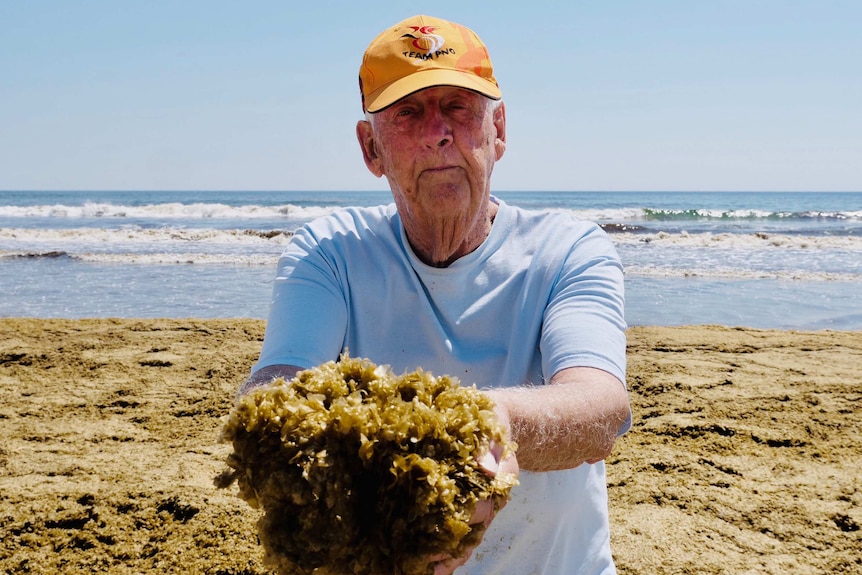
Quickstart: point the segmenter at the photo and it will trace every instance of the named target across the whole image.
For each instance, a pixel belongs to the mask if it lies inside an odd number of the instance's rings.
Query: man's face
[[[472,217],[483,211],[490,192],[490,178],[495,162],[501,158],[505,149],[505,109],[488,98],[468,90],[452,87],[433,87],[410,95],[374,115],[372,125],[360,121],[357,131],[368,168],[377,176],[386,175],[398,208],[409,230],[410,225],[428,228],[434,221],[451,220],[451,225],[470,226]]]

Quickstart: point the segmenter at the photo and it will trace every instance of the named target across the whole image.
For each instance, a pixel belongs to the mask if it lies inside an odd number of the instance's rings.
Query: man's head
[[[494,100],[499,100],[502,95],[494,75],[487,48],[473,31],[461,25],[434,17],[419,15],[407,19],[384,31],[375,38],[365,52],[359,75],[363,111],[375,113],[408,95],[422,89],[437,86],[455,86],[478,92]]]
[[[358,122],[356,132],[367,167],[377,177],[386,176],[408,237],[418,256],[431,265],[446,265],[478,247],[489,233],[496,207],[490,203],[490,179],[494,164],[503,156],[506,141],[505,110],[486,49],[475,34],[463,26],[419,15],[395,26],[377,37],[368,48],[360,72],[366,120]]]

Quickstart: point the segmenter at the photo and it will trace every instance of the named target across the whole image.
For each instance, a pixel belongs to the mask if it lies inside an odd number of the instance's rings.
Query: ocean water
[[[392,202],[386,192],[37,192],[0,192],[0,317],[241,317],[266,318],[276,260],[295,229],[316,217],[344,206],[371,205]],[[719,324],[733,326],[794,329],[862,329],[862,193],[813,193],[504,192],[496,194],[508,203],[532,209],[560,211],[600,223],[610,234],[626,267],[627,319],[630,325]]]

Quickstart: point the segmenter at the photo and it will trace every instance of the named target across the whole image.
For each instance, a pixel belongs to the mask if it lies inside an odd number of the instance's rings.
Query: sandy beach
[[[230,449],[216,441],[236,389],[260,351],[265,323],[258,320],[78,320],[0,319],[0,573],[60,573],[264,575],[254,526],[257,516],[232,490],[215,490],[212,482]],[[622,574],[768,574],[862,573],[862,332],[796,332],[695,326],[687,327],[637,327],[629,329],[629,383],[635,423],[608,460],[613,549]]]

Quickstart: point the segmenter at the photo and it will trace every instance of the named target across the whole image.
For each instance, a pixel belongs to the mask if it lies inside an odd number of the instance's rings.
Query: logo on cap
[[[402,38],[411,38],[413,46],[419,50],[424,51],[429,54],[438,51],[443,45],[445,41],[443,37],[433,33],[437,27],[433,26],[410,26],[419,36],[408,33],[403,35]]]

